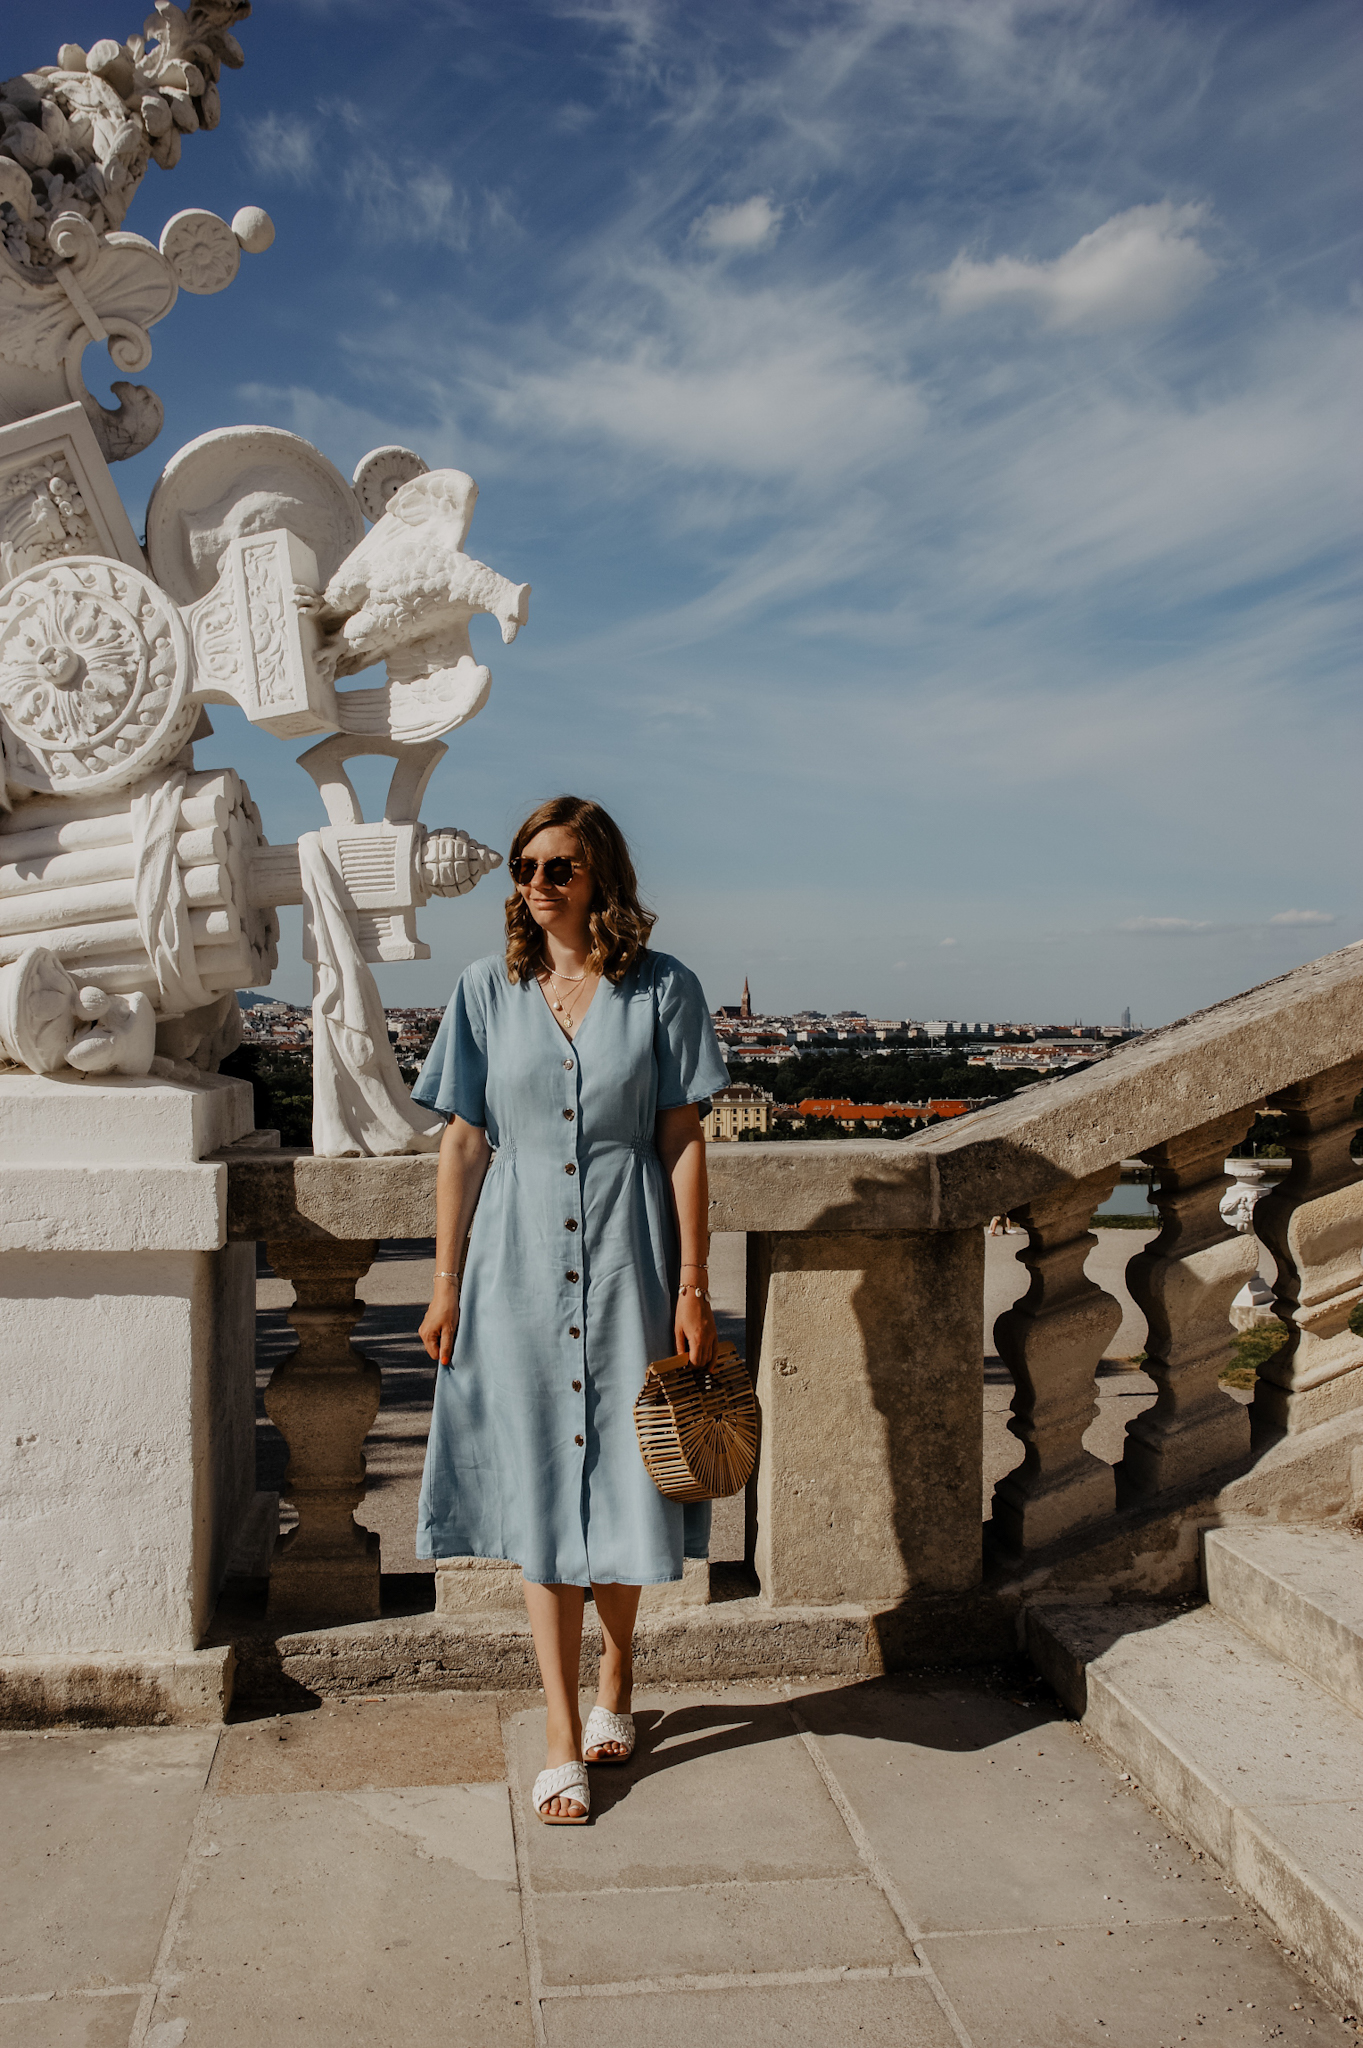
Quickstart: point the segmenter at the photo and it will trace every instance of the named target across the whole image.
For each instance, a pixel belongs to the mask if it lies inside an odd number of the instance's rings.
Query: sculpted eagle
[[[528,615],[529,584],[515,584],[462,551],[478,494],[473,478],[458,470],[439,470],[416,476],[396,490],[383,515],[335,572],[326,588],[318,622],[336,656],[336,675],[352,674],[381,658],[387,662],[388,690],[344,692],[337,699],[345,730],[389,732],[394,739],[413,741],[432,738],[468,720],[484,706],[490,686],[490,671],[475,660],[467,628],[474,613],[486,613],[498,619],[504,643],[509,644]]]

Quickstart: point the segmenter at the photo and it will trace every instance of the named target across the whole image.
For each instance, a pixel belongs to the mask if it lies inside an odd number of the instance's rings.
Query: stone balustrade
[[[1363,1082],[1363,949],[1347,949],[1124,1048],[1104,1063],[912,1140],[711,1147],[712,1228],[748,1233],[748,1348],[762,1416],[761,1454],[749,1498],[749,1549],[764,1605],[781,1610],[854,1606],[882,1615],[1005,1582],[1065,1557],[1111,1560],[1122,1531],[1165,1529],[1155,1542],[1187,1559],[1158,1517],[1190,1512],[1283,1439],[1363,1410],[1363,1339],[1350,1326],[1363,1295],[1363,1176],[1350,1154]],[[382,1238],[428,1236],[433,1228],[434,1158],[317,1159],[306,1153],[228,1150],[227,1237],[266,1241],[274,1267],[296,1283],[299,1350],[276,1371],[266,1402],[290,1449],[287,1487],[300,1523],[276,1554],[269,1606],[282,1623],[350,1621],[379,1615],[379,1543],[352,1519],[363,1490],[362,1445],[377,1406],[377,1372],[350,1345],[355,1285]],[[1161,1229],[1129,1262],[1128,1287],[1147,1318],[1156,1401],[1127,1428],[1124,1455],[1112,1466],[1082,1443],[1096,1412],[1095,1373],[1121,1316],[1118,1304],[1085,1274],[1090,1219],[1132,1157],[1150,1166]],[[1261,1377],[1251,1411],[1217,1384],[1229,1356],[1231,1299],[1257,1266],[1258,1245],[1223,1222],[1224,1160],[1265,1103],[1286,1113],[1291,1170],[1260,1203],[1254,1224],[1277,1260],[1276,1304],[1290,1337]],[[997,1350],[1016,1382],[1011,1425],[1025,1452],[981,1521],[984,1224],[1002,1210],[1025,1226],[1030,1290],[996,1324]],[[1340,1511],[1338,1459],[1314,1467],[1320,1513]]]

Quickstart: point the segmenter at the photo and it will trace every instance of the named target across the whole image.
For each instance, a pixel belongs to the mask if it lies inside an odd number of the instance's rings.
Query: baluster
[[[1216,1119],[1140,1155],[1158,1173],[1155,1199],[1161,1221],[1160,1233],[1127,1264],[1127,1288],[1149,1323],[1145,1369],[1158,1384],[1158,1401],[1128,1425],[1124,1456],[1118,1469],[1125,1485],[1142,1494],[1191,1481],[1244,1457],[1250,1449],[1250,1411],[1218,1384],[1230,1357],[1232,1299],[1258,1268],[1258,1245],[1253,1235],[1234,1233],[1222,1217],[1219,1204],[1226,1191],[1225,1158],[1254,1122],[1252,1107]]]
[[[366,1465],[361,1449],[380,1406],[381,1372],[350,1340],[350,1333],[364,1312],[354,1288],[374,1260],[376,1242],[329,1239],[269,1241],[266,1254],[277,1273],[294,1283],[296,1300],[287,1317],[299,1338],[298,1348],[275,1369],[265,1395],[265,1409],[289,1445],[289,1462],[282,1491],[297,1509],[299,1525],[279,1542],[272,1567],[268,1608],[271,1619],[338,1622],[377,1618],[380,1611],[380,1538],[355,1522],[354,1513],[364,1495]]]
[[[995,1486],[993,1525],[1010,1549],[1020,1552],[1038,1547],[1115,1509],[1114,1468],[1084,1449],[1081,1440],[1096,1415],[1095,1376],[1106,1346],[1122,1322],[1120,1304],[1086,1277],[1083,1265],[1096,1240],[1088,1227],[1093,1212],[1112,1194],[1121,1170],[1115,1165],[1014,1211],[1028,1231],[1028,1245],[1020,1257],[1033,1278],[1027,1295],[995,1321],[996,1351],[1012,1373],[1016,1386],[1009,1428],[1025,1446],[1024,1462]]]
[[[1278,1431],[1298,1432],[1363,1404],[1363,1338],[1348,1329],[1350,1315],[1363,1297],[1363,1173],[1350,1156],[1350,1144],[1362,1120],[1354,1106],[1363,1084],[1363,1059],[1354,1059],[1268,1098],[1268,1107],[1286,1112],[1291,1170],[1257,1205],[1254,1228],[1278,1261],[1274,1306],[1290,1332],[1286,1343],[1260,1367],[1253,1405],[1254,1419]]]

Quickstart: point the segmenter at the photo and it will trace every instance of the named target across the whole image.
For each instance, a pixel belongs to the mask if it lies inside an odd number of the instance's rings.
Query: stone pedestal
[[[206,1157],[252,1131],[250,1086],[213,1075],[194,1087],[140,1077],[88,1079],[69,1071],[49,1077],[13,1071],[0,1075],[0,1479],[6,1526],[0,1589],[0,1718],[102,1717],[112,1701],[139,1700],[147,1717],[194,1718],[225,1703],[230,1652],[198,1652],[212,1671],[188,1678],[234,1546],[254,1503],[254,1260],[249,1245],[225,1243],[226,1166]]]
[[[757,1486],[755,1563],[767,1605],[860,1603],[884,1608],[915,1591],[959,1590],[977,1583],[981,1569],[980,1493],[983,1237],[972,1231],[934,1233],[857,1232],[770,1236],[758,1264],[767,1274],[757,1386],[762,1432]]]

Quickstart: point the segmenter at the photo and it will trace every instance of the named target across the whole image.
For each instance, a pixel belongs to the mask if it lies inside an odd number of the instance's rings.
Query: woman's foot
[[[600,1670],[596,1706],[611,1715],[627,1716],[631,1713],[632,1693],[632,1665],[619,1664],[613,1665],[604,1658]],[[626,1760],[632,1751],[632,1742],[612,1739],[592,1743],[584,1753],[587,1763]]]
[[[580,1721],[574,1726],[552,1727],[547,1730],[546,1755],[546,1768],[553,1769],[562,1765],[582,1762],[582,1730]],[[581,1803],[569,1797],[553,1797],[546,1802],[540,1813],[550,1819],[574,1819],[583,1817],[585,1810]]]

